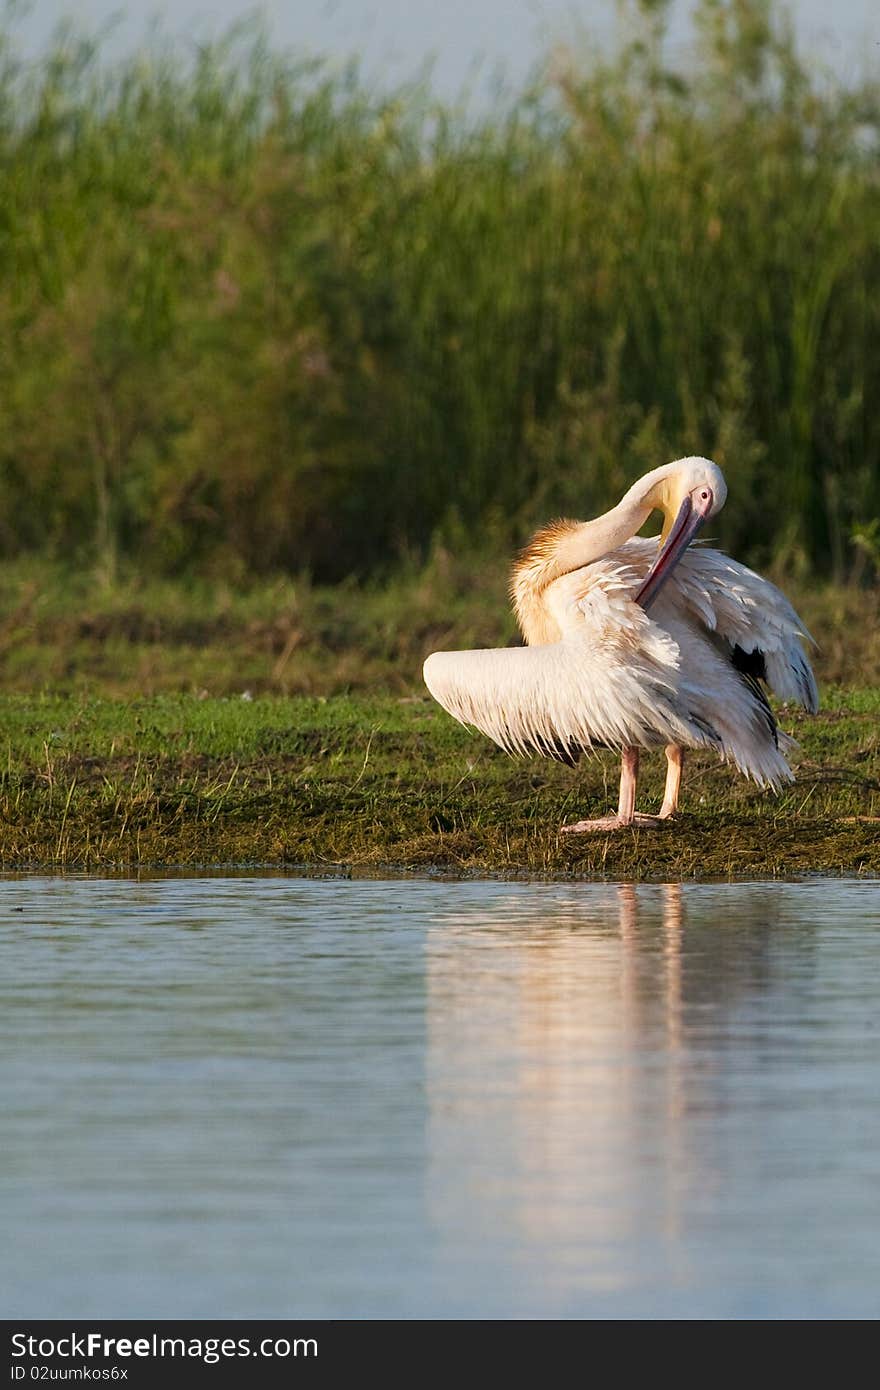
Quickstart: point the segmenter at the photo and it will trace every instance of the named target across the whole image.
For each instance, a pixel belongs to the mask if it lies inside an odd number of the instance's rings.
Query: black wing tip
[[[757,686],[757,681],[769,685],[765,653],[757,647],[748,652],[737,643],[729,654],[732,664],[767,709],[770,709],[764,690]],[[796,654],[788,653],[789,663],[798,691],[799,702],[806,711],[812,714],[817,713],[819,708],[819,695],[812,669],[804,653],[798,647]]]
[[[731,654],[731,660],[733,665],[743,676],[755,681],[767,681],[766,655],[762,650],[756,647],[750,651],[745,650],[740,644],[734,644]]]

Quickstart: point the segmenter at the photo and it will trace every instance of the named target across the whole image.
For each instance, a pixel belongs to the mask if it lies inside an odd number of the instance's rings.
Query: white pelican
[[[689,456],[651,471],[634,484],[615,508],[591,522],[557,520],[538,532],[517,559],[511,577],[511,595],[526,647],[433,653],[424,664],[424,679],[433,697],[461,723],[477,727],[511,755],[535,752],[574,764],[582,752],[597,746],[619,748],[623,754],[618,813],[561,827],[570,833],[662,824],[677,813],[684,748],[711,748],[757,782],[775,789],[794,778],[784,754],[793,743],[777,726],[760,681],[783,699],[794,699],[813,713],[818,707],[817,685],[799,639],[812,640],[789,602],[777,587],[717,550],[688,547],[702,523],[722,508],[728,490],[719,467],[707,459]],[[635,814],[639,749],[665,746],[668,765],[663,802],[658,817]],[[655,509],[665,517],[659,543],[635,535]]]

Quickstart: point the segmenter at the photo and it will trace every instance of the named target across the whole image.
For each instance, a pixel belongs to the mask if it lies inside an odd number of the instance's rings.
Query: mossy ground
[[[453,871],[632,877],[777,876],[808,872],[863,874],[880,872],[880,691],[835,688],[826,691],[824,711],[815,719],[781,713],[782,724],[800,740],[797,783],[779,796],[760,791],[712,758],[693,756],[687,767],[681,820],[661,830],[569,837],[557,833],[564,821],[604,812],[616,799],[617,760],[608,753],[587,759],[574,771],[543,760],[511,761],[482,737],[468,734],[423,696],[343,696],[324,698],[162,696],[121,701],[86,695],[6,696],[0,703],[0,866],[7,870],[50,866],[70,871],[217,865],[307,866],[330,869],[387,866]],[[639,802],[645,810],[660,802],[663,759],[647,758]]]

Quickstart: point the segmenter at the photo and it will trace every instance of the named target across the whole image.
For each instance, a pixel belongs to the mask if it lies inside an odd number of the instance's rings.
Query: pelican
[[[790,603],[776,586],[716,549],[690,547],[701,526],[722,508],[728,491],[720,467],[703,457],[686,457],[657,468],[639,479],[612,510],[591,521],[555,520],[537,533],[515,561],[509,589],[525,647],[434,653],[424,663],[424,679],[431,694],[457,721],[480,730],[511,755],[533,752],[575,764],[582,753],[604,745],[623,754],[617,813],[561,827],[564,832],[607,831],[629,826],[660,827],[677,814],[685,749],[711,749],[761,786],[777,789],[794,778],[785,756],[794,742],[779,730],[762,683],[783,700],[794,700],[813,713],[818,707],[818,689],[801,641],[812,641]],[[635,813],[640,750],[665,747],[668,768],[663,801],[657,817]],[[635,535],[655,509],[664,517],[659,542]]]

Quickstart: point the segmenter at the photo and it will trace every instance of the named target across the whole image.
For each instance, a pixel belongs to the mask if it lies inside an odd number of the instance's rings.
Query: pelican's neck
[[[537,533],[518,558],[511,577],[511,595],[519,624],[527,643],[532,644],[557,640],[558,631],[544,604],[544,592],[553,581],[568,573],[594,562],[616,549],[636,533],[645,522],[653,509],[653,503],[646,500],[655,480],[650,473],[635,485],[614,508],[596,519],[581,523],[564,519],[552,523]]]
[[[547,563],[544,587],[554,579],[598,560],[624,543],[640,530],[654,509],[639,496],[628,493],[614,508],[594,520],[578,523],[562,535]]]

